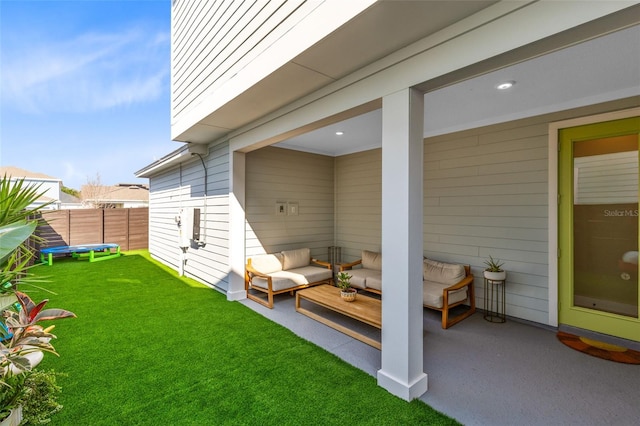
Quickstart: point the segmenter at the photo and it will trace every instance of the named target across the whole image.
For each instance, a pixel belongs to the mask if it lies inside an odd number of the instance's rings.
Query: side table
[[[499,323],[504,323],[506,320],[505,308],[506,280],[493,280],[485,278],[484,281],[484,311],[485,309],[484,319],[490,322]]]

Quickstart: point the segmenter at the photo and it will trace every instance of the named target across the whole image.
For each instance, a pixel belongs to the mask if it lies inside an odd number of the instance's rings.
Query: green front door
[[[562,129],[559,133],[560,152],[559,157],[559,243],[560,247],[559,272],[559,323],[640,342],[638,255],[639,144],[640,117],[631,118]]]

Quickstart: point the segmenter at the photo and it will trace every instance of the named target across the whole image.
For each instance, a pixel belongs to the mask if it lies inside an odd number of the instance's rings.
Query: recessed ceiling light
[[[501,90],[506,90],[511,88],[515,85],[515,81],[505,81],[507,82],[498,83],[500,84],[496,85],[496,89]]]
[[[344,134],[345,133],[341,131],[337,131],[334,133],[338,136],[340,136]]]

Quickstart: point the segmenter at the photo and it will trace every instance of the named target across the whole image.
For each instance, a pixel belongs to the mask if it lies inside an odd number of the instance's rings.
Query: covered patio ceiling
[[[640,95],[640,24],[591,40],[425,93],[424,137],[428,137],[587,105]],[[381,110],[377,109],[368,113],[354,117],[290,139],[274,146],[333,156],[337,156],[381,147]],[[496,85],[507,81],[515,82],[512,88],[505,90],[497,90]]]

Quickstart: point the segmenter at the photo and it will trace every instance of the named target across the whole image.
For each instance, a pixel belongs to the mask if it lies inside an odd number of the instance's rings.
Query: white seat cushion
[[[369,270],[369,274],[366,279],[366,288],[370,289],[374,289],[380,291],[382,290],[382,280],[381,271],[379,271]]]
[[[278,291],[283,290],[295,287],[298,285],[288,277],[281,277],[275,276],[284,271],[282,271],[271,274],[272,278],[272,291]],[[268,283],[267,279],[262,278],[258,277],[254,277],[251,282],[254,287],[258,287],[268,289]]]
[[[437,308],[443,308],[443,290],[453,284],[444,284],[432,281],[425,280],[423,283],[423,304]],[[462,289],[458,290],[449,293],[449,298],[448,303],[450,305],[467,299],[467,286]]]
[[[302,285],[329,279],[332,277],[332,272],[330,269],[312,266],[305,266],[307,267],[298,268],[288,271],[278,271],[271,274],[272,280],[272,290],[277,291],[284,290]],[[254,277],[251,283],[255,286],[267,289],[268,285],[267,279],[258,277]]]

